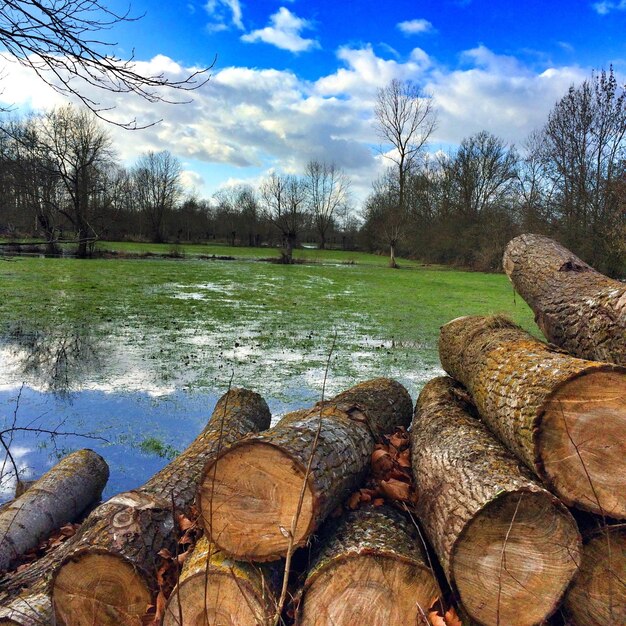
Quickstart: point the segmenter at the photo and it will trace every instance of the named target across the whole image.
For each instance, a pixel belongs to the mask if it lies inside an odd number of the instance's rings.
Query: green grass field
[[[402,261],[400,271],[386,268],[386,257],[339,251],[302,250],[297,253],[314,263],[285,266],[251,260],[277,253],[267,249],[230,248],[223,246],[184,246],[184,259],[132,258],[82,260],[17,257],[0,263],[0,318],[6,345],[14,345],[35,332],[55,345],[65,336],[77,337],[90,348],[77,355],[97,355],[92,366],[81,367],[76,376],[103,386],[158,390],[224,388],[232,376],[233,384],[251,386],[266,395],[288,401],[315,398],[321,391],[326,363],[332,345],[327,388],[331,393],[358,381],[381,375],[399,378],[414,395],[428,378],[438,373],[437,338],[440,325],[460,315],[503,313],[535,333],[531,311],[514,293],[505,276],[423,267],[414,262]],[[101,246],[130,254],[167,249],[167,245],[105,243]],[[213,253],[247,260],[217,261],[198,258]]]

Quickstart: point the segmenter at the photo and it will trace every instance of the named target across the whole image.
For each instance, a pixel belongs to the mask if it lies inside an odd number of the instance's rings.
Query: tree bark
[[[194,626],[198,624],[220,624],[220,626],[264,626],[269,625],[276,611],[282,575],[282,569],[272,565],[241,562],[231,560],[211,544],[206,537],[202,537],[197,543],[193,552],[184,565],[179,581],[168,601],[162,626]]]
[[[411,397],[403,386],[389,379],[376,379],[356,386],[330,400],[305,411],[298,411],[288,416],[267,432],[235,445],[207,466],[198,493],[198,502],[206,532],[221,550],[239,560],[270,561],[285,556],[292,542],[295,548],[304,545],[311,534],[334,508],[355,489],[368,471],[371,454],[379,434],[391,431],[398,426],[408,426],[412,409]],[[291,535],[295,517],[297,522]]]
[[[529,471],[505,449],[470,411],[467,392],[451,378],[441,377],[427,383],[417,401],[412,428],[412,464],[418,494],[417,513],[434,548],[452,588],[473,620],[488,626],[530,626],[540,623],[555,610],[577,568],[580,557],[580,537],[575,521],[558,499],[534,482]]]
[[[626,523],[612,526],[604,525],[586,538],[583,550],[580,571],[566,595],[564,605],[568,617],[574,626],[605,626],[624,623],[626,616]]]
[[[377,508],[366,508],[346,513],[337,520],[331,520],[322,526],[318,547],[304,585],[296,623],[302,626],[353,626],[357,624],[382,624],[389,626],[425,624],[429,608],[440,592],[435,575],[430,568],[417,531],[407,516],[388,506]]]
[[[156,570],[159,550],[165,549],[176,554],[176,513],[189,514],[202,469],[208,460],[219,454],[222,449],[248,433],[269,427],[270,415],[266,402],[257,394],[243,389],[232,389],[220,399],[206,428],[183,453],[140,488],[114,497],[91,513],[76,536],[71,553],[62,560],[53,577],[52,594],[56,617],[59,623],[74,626],[85,624],[104,626],[141,625],[141,618],[157,592]]]
[[[73,453],[64,458],[25,492],[0,512],[0,571],[7,570],[13,560],[36,546],[53,531],[68,522],[77,520],[89,506],[98,501],[109,476],[108,466],[101,456],[89,449],[85,449]]]
[[[561,245],[546,237],[538,235],[522,235],[509,242],[503,257],[503,267],[518,292],[534,311],[536,321],[546,338],[577,357],[626,365],[626,284],[609,278],[596,271]]]
[[[626,517],[626,433],[626,368],[571,357],[538,341],[508,320],[498,317],[466,317],[455,320],[442,327],[439,344],[440,358],[444,369],[469,389],[483,419],[502,442],[531,468],[566,504],[598,514],[621,518]]]
[[[52,623],[52,607],[50,595],[44,591],[39,592],[35,589],[33,592],[16,597],[7,607],[0,607],[0,625],[9,626],[46,626]]]

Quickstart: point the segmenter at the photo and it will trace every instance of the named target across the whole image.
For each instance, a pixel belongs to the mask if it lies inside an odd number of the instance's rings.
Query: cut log
[[[52,532],[68,522],[77,520],[88,508],[100,499],[102,491],[109,477],[109,469],[103,458],[93,450],[85,449],[69,454],[45,474],[35,484],[0,512],[0,571],[7,570],[13,560],[36,546]]]
[[[156,570],[159,550],[166,549],[172,554],[176,554],[176,514],[189,514],[202,469],[206,462],[231,443],[251,432],[269,427],[270,413],[266,403],[258,394],[242,389],[232,389],[220,399],[206,428],[185,451],[139,489],[116,496],[93,511],[82,526],[73,543],[74,548],[54,574],[52,592],[56,618],[61,625],[74,626],[97,624],[101,626],[141,625],[141,618],[157,593]]]
[[[427,383],[417,401],[412,430],[412,463],[418,495],[417,514],[436,552],[451,586],[472,619],[488,626],[530,626],[540,623],[554,611],[577,569],[582,542],[575,521],[561,502],[533,480],[528,469],[497,441],[482,423],[468,412],[467,392],[451,378],[441,377]]]
[[[535,313],[535,319],[548,341],[581,358],[610,362],[626,366],[626,284],[609,278],[596,271],[561,245],[544,236],[528,234],[513,239],[506,248],[503,259],[503,267],[516,289]]]
[[[483,419],[495,434],[568,505],[598,514],[626,518],[626,368],[571,357],[535,339],[511,322],[499,317],[466,317],[455,320],[442,327],[439,344],[440,358],[444,369],[469,389]]]
[[[198,541],[193,552],[184,565],[179,581],[168,601],[162,626],[195,626],[205,624],[218,624],[222,626],[262,626],[270,624],[276,610],[282,576],[282,569],[274,565],[245,563],[231,560],[211,544],[205,536]]]
[[[311,534],[332,510],[355,489],[368,471],[371,453],[379,435],[401,425],[408,426],[412,408],[410,396],[403,386],[389,379],[377,379],[356,386],[326,402],[288,416],[267,432],[234,445],[215,461],[208,464],[198,494],[198,502],[205,531],[221,550],[239,560],[270,561],[285,556],[291,542],[295,548],[304,545]],[[291,540],[292,524],[297,516],[297,523]]]
[[[573,626],[606,626],[626,623],[626,524],[610,526],[605,525],[586,538],[583,550],[580,571],[566,595],[564,605],[568,617]]]
[[[428,623],[425,619],[433,600],[441,595],[435,575],[429,566],[416,529],[407,517],[391,507],[384,506],[379,508],[364,508],[349,512],[337,520],[330,520],[321,529],[318,550],[304,584],[297,623],[302,626],[353,626],[359,624],[383,624],[387,626],[402,626]]]

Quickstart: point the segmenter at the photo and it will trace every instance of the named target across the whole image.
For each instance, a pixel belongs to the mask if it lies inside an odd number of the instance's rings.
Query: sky
[[[389,163],[376,133],[373,112],[377,90],[394,78],[413,81],[435,100],[438,124],[428,149],[452,151],[462,139],[484,129],[521,148],[529,133],[543,125],[550,110],[572,84],[580,84],[592,71],[613,66],[620,82],[626,82],[626,0],[350,0],[172,0],[158,3],[145,0],[132,0],[131,11],[139,20],[115,26],[102,37],[116,44],[112,50],[123,59],[133,54],[140,72],[164,72],[175,80],[198,68],[212,66],[210,80],[185,104],[152,104],[130,96],[98,94],[99,101],[116,107],[111,116],[123,122],[136,117],[141,123],[162,122],[144,130],[125,131],[111,125],[110,129],[120,160],[129,167],[142,152],[168,150],[181,160],[186,192],[206,199],[222,187],[242,183],[257,184],[272,171],[301,174],[311,158],[339,165],[351,178],[353,203],[357,209],[369,192],[372,183]],[[67,102],[28,70],[1,57],[0,62],[0,103],[12,105],[18,112],[43,110]],[[125,12],[128,4],[122,0],[103,0],[109,7]]]

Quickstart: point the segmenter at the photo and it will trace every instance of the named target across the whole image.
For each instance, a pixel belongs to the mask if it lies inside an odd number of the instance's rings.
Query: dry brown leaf
[[[430,611],[428,615],[429,621],[432,626],[447,626],[444,618],[436,611]]]
[[[196,527],[196,522],[193,522],[183,514],[178,514],[178,525],[180,530],[184,532]]]
[[[389,480],[384,480],[380,482],[380,487],[385,497],[391,500],[409,501],[410,497],[410,484],[394,478],[390,478]]]
[[[453,606],[445,613],[445,622],[446,626],[463,626],[462,622]]]

